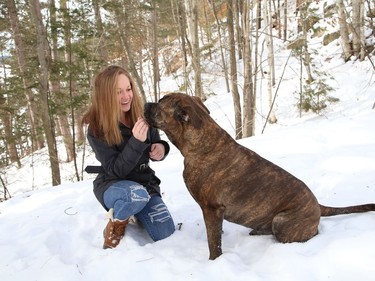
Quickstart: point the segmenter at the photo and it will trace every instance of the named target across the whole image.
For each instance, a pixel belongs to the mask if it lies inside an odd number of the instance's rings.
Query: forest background
[[[346,62],[369,60],[374,70],[375,2],[371,0],[329,0],[325,1],[297,0],[251,0],[201,1],[193,0],[147,1],[119,0],[106,1],[96,0],[66,0],[30,1],[5,0],[0,3],[0,48],[1,52],[0,97],[0,177],[3,189],[1,201],[11,196],[7,190],[6,168],[10,165],[21,167],[20,159],[46,146],[48,150],[51,172],[51,183],[58,186],[61,182],[60,162],[72,162],[75,168],[75,180],[81,180],[84,167],[77,162],[76,151],[85,145],[85,128],[80,125],[81,117],[89,104],[94,74],[107,65],[116,64],[126,67],[134,78],[144,101],[158,100],[163,94],[160,90],[161,76],[172,76],[178,83],[179,91],[205,99],[214,94],[201,76],[211,71],[204,62],[209,62],[221,71],[227,92],[232,95],[235,118],[235,135],[237,139],[254,136],[260,80],[265,81],[270,110],[262,117],[269,123],[278,122],[273,107],[280,85],[283,81],[283,73],[275,73],[275,47],[291,50],[289,56],[299,60],[301,67],[295,70],[300,81],[292,95],[297,92],[299,99],[296,105],[301,115],[307,111],[319,114],[338,99],[331,94],[333,90],[329,82],[330,74],[324,71],[314,62],[316,38],[325,46],[338,38],[342,47],[342,59]],[[60,139],[64,141],[66,156],[59,153],[56,142]]]

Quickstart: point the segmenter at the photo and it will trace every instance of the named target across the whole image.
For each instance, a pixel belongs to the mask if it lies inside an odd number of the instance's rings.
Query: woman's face
[[[127,112],[130,110],[133,97],[133,93],[129,78],[125,75],[121,73],[118,77],[117,82],[117,89],[118,101],[119,101],[122,112]]]

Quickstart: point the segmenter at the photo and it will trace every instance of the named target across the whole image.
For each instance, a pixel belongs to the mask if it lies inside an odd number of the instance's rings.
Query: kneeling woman
[[[171,235],[175,229],[173,220],[161,197],[160,180],[155,176],[155,172],[149,167],[149,160],[160,161],[164,159],[169,151],[168,143],[160,139],[158,131],[147,124],[143,118],[143,106],[130,74],[124,69],[118,66],[109,66],[97,75],[94,82],[94,89],[90,108],[83,118],[83,123],[89,125],[87,137],[96,157],[101,164],[98,175],[94,181],[94,194],[102,205],[111,215],[104,232],[104,243],[103,248],[113,248],[117,246],[123,236],[130,217],[134,215],[142,224],[154,241],[163,239]]]

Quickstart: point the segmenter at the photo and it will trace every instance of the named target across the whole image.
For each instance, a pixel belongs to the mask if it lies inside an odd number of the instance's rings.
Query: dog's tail
[[[320,204],[321,216],[332,216],[346,214],[357,213],[361,213],[371,211],[375,211],[375,204],[365,204],[363,205],[352,206],[344,207],[329,207],[321,205]]]

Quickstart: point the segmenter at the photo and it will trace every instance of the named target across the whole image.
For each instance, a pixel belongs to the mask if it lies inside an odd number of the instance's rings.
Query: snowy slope
[[[114,250],[102,250],[102,230],[106,224],[104,211],[92,194],[92,178],[78,183],[65,183],[57,187],[36,186],[35,191],[30,191],[30,165],[20,169],[9,189],[15,197],[0,204],[0,280],[12,281],[35,280],[192,280],[273,280],[281,281],[300,280],[374,280],[375,272],[375,212],[323,218],[319,228],[319,235],[305,243],[279,244],[272,236],[248,237],[249,229],[225,221],[223,239],[223,255],[214,261],[209,261],[205,227],[200,209],[185,188],[181,175],[183,168],[181,155],[174,146],[165,161],[152,164],[162,182],[165,200],[177,224],[182,222],[182,227],[167,239],[153,244],[143,229],[136,225],[130,225],[120,245]],[[336,93],[342,100],[322,116],[307,114],[304,118],[296,119],[294,110],[282,111],[293,106],[280,96],[278,111],[280,124],[267,127],[264,134],[239,141],[244,145],[291,172],[308,184],[321,203],[336,206],[375,202],[375,111],[371,109],[375,99],[373,71],[368,63],[349,65],[336,65],[334,74],[339,88]],[[214,118],[233,135],[231,95],[218,94],[205,102]],[[41,160],[34,163],[35,181],[49,183],[48,161]],[[65,178],[72,178],[72,163],[62,165]],[[86,155],[86,163],[96,163],[92,155]]]

